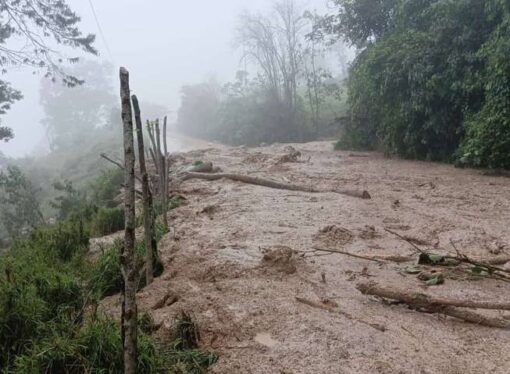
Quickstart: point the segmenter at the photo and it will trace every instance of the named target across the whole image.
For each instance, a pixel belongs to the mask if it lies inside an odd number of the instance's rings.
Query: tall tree
[[[259,69],[269,92],[274,100],[281,103],[284,110],[287,124],[293,126],[296,113],[298,96],[298,80],[302,71],[303,43],[306,22],[294,0],[281,0],[274,3],[274,12],[272,16],[266,16],[259,14],[252,14],[246,13],[241,16],[241,25],[237,31],[237,42],[243,49],[245,58],[255,63]]]
[[[93,46],[95,36],[91,34],[84,36],[77,26],[80,21],[79,17],[69,6],[65,0],[1,0],[0,5],[0,68],[4,73],[10,68],[25,66],[31,67],[35,70],[43,70],[45,76],[53,80],[59,78],[65,85],[74,86],[83,82],[80,79],[70,74],[66,73],[62,67],[65,62],[77,62],[77,57],[71,56],[63,57],[62,50],[58,51],[53,47],[57,45],[64,49],[80,49],[86,53],[97,54],[96,50]],[[9,108],[11,104],[22,98],[21,93],[10,86],[8,82],[0,80],[0,114]],[[0,139],[8,140],[14,135],[5,127],[0,127]]]

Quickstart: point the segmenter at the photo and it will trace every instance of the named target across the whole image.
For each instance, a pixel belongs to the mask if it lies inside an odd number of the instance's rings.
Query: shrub
[[[85,298],[80,279],[64,264],[59,264],[45,253],[46,248],[30,246],[17,245],[16,252],[2,257],[0,269],[4,275],[0,279],[0,367],[7,367],[17,355],[21,355],[28,351],[39,338],[59,328],[61,321],[71,318],[80,320],[80,312],[85,302]]]
[[[77,332],[70,324],[68,329],[54,333],[35,344],[28,352],[16,358],[14,365],[13,373],[99,373],[118,373],[123,372],[122,347],[119,323],[111,319],[103,317],[88,322],[79,327]],[[170,372],[170,358],[163,354],[162,346],[148,335],[140,331],[138,338],[138,373],[153,373]]]
[[[90,195],[91,203],[98,206],[102,206],[111,208],[116,206],[115,198],[119,192],[124,179],[123,171],[119,169],[109,169],[111,170],[104,171],[101,176],[97,177],[91,184],[89,188],[90,190]]]
[[[42,251],[47,255],[55,254],[60,261],[69,261],[77,252],[86,250],[89,242],[89,236],[82,220],[67,220],[53,225],[41,226],[32,233],[29,241],[20,241],[25,245],[30,245]]]
[[[115,294],[121,291],[122,285],[122,279],[120,257],[123,244],[123,240],[116,240],[108,250],[103,254],[99,258],[93,266],[90,277],[90,288],[93,290],[96,297],[101,298]],[[135,250],[135,266],[140,277],[138,289],[145,287],[145,277],[141,274],[144,266],[145,258],[145,244],[143,240],[137,240]],[[163,265],[158,257],[154,256],[153,261],[154,276],[157,277],[161,275],[164,269]],[[156,225],[156,240],[159,241],[162,237],[168,231],[164,225]]]
[[[11,249],[0,257],[0,367],[4,373],[20,374],[57,373],[113,373],[122,372],[122,351],[120,325],[117,321],[101,316],[93,315],[85,317],[84,312],[91,290],[87,287],[96,283],[83,278],[94,272],[83,271],[88,266],[81,256],[61,256],[62,253],[71,254],[80,252],[68,250],[73,242],[81,249],[82,241],[69,234],[72,221],[61,225],[41,228],[30,237],[17,241]],[[138,355],[138,373],[203,373],[206,367],[215,361],[214,354],[194,350],[186,351],[177,349],[177,344],[165,347],[148,334],[154,329],[151,320],[141,315],[139,324]],[[119,255],[121,242],[117,242],[114,249],[107,253],[98,267],[104,274],[98,273],[116,282],[120,279]],[[144,247],[137,244],[137,266],[142,267]],[[157,233],[160,237],[164,231],[160,226]]]
[[[121,208],[100,208],[93,219],[91,225],[92,229],[92,233],[96,236],[101,236],[110,234],[124,229],[124,210]]]

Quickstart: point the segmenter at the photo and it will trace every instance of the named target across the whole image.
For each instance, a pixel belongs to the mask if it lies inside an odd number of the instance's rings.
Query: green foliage
[[[91,223],[91,231],[94,236],[102,236],[110,234],[124,229],[124,212],[123,208],[99,208],[96,214]]]
[[[122,287],[122,278],[120,257],[123,244],[122,240],[116,240],[97,260],[93,265],[89,276],[90,280],[89,285],[94,294],[98,299],[120,292]],[[135,250],[135,266],[137,273],[141,275],[139,282],[138,288],[141,289],[145,286],[145,277],[142,273],[144,266],[146,250],[144,240],[137,240]],[[160,276],[164,270],[163,265],[160,261],[158,256],[153,256],[153,261],[154,277]],[[161,224],[156,226],[156,241],[159,241],[168,231],[164,225]]]
[[[76,373],[113,373],[122,372],[123,368],[121,335],[118,322],[101,316],[78,326],[67,326],[59,331],[54,332],[37,343],[24,354],[17,357],[13,366],[12,373],[40,373],[44,372],[61,373],[71,372]],[[162,347],[144,332],[140,331],[138,349],[138,373],[151,373],[166,372],[170,367],[170,363]]]
[[[123,182],[124,182],[124,175],[122,170],[118,169],[110,169],[102,171],[101,175],[97,177],[91,182],[89,187],[90,193],[90,201],[95,205],[110,208],[114,208],[117,204],[114,199],[118,195]]]
[[[122,245],[122,241],[118,240],[96,260],[93,266],[93,270],[91,271],[89,287],[93,290],[95,295],[100,299],[106,296],[109,296],[119,292],[122,287],[122,278],[120,260]]]
[[[182,311],[180,316],[176,319],[174,329],[174,348],[181,350],[187,350],[194,349],[198,348],[198,343],[200,339],[200,336],[198,328],[195,324],[191,317],[191,315],[183,311]]]
[[[67,218],[72,212],[77,210],[81,208],[84,204],[85,196],[74,188],[72,182],[66,179],[63,183],[58,181],[53,183],[53,188],[61,194],[49,203],[51,207],[57,211],[57,219],[62,220]]]
[[[10,250],[0,258],[1,275],[0,280],[0,366],[5,368],[9,366],[17,355],[24,354],[36,343],[38,337],[47,335],[56,330],[56,326],[81,318],[81,311],[85,301],[85,294],[82,288],[80,279],[73,271],[70,265],[69,258],[77,253],[86,239],[79,235],[73,236],[66,226],[56,228],[38,228],[29,239],[23,239],[16,241]],[[72,243],[76,243],[76,248],[71,248]]]
[[[480,111],[467,119],[466,134],[458,153],[459,163],[463,164],[493,168],[503,168],[510,169],[510,59],[510,18],[507,13],[505,18],[492,34],[489,40],[479,52],[478,56],[486,62],[486,68],[480,79],[483,85],[485,101]]]
[[[433,0],[410,2],[402,0],[377,1],[377,5],[371,10],[366,0],[338,0],[339,12],[337,18],[324,19],[326,31],[336,30],[354,44],[365,47],[355,59],[348,82],[349,100],[352,116],[338,147],[368,148],[381,147],[388,153],[411,158],[435,160],[450,160],[458,156],[462,164],[484,167],[510,167],[508,155],[510,136],[508,117],[510,105],[508,98],[508,63],[509,17],[508,4],[499,0],[480,1],[476,0],[444,1]],[[341,24],[334,24],[339,20],[346,21]]]
[[[74,255],[80,251],[85,251],[89,242],[89,236],[84,227],[82,220],[66,220],[53,225],[39,226],[30,236],[30,245],[34,245],[41,250],[49,255],[55,253],[61,261],[70,261]],[[18,246],[15,243],[14,247]]]
[[[110,277],[117,282],[120,274],[119,256],[121,243],[116,243],[116,249],[111,251],[109,259],[114,271],[104,265],[107,261],[100,262],[98,268],[102,273],[95,273],[96,278],[90,278],[96,268],[85,260],[82,250],[87,238],[80,233],[76,222],[66,220],[53,226],[37,228],[33,234],[26,238],[17,240],[7,252],[0,256],[0,366],[5,373],[113,373],[122,372],[122,350],[120,324],[109,318],[85,311],[95,309],[86,307],[105,294],[95,295],[96,282],[101,281],[101,276]],[[207,367],[216,360],[212,353],[177,348],[177,344],[166,346],[159,343],[149,335],[153,329],[151,318],[140,316],[138,343],[138,373],[203,373]],[[137,244],[137,261],[143,262],[143,247]],[[166,229],[158,226],[158,237],[162,236]]]

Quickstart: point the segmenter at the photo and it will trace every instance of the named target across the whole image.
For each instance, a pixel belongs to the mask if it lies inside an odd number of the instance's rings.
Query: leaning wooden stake
[[[162,190],[163,197],[162,195],[163,209],[163,220],[165,225],[167,229],[169,228],[168,215],[168,170],[167,159],[168,155],[167,144],[167,117],[165,115],[163,125],[163,149],[164,155],[163,153],[161,157],[162,169],[162,186],[163,192]]]
[[[139,160],[139,165],[142,183],[143,214],[144,220],[144,230],[146,254],[146,262],[145,266],[146,274],[146,283],[147,285],[152,283],[154,274],[153,267],[153,255],[154,251],[153,246],[153,238],[155,243],[156,242],[155,238],[152,199],[152,195],[149,186],[149,180],[146,168],[143,134],[141,116],[138,100],[136,95],[132,95],[132,100],[134,111],[137,137]]]
[[[121,267],[123,278],[122,303],[122,330],[123,348],[124,374],[132,374],[136,373],[137,365],[137,316],[136,293],[136,281],[137,275],[135,267],[134,251],[135,245],[135,162],[133,128],[132,111],[130,98],[129,79],[129,72],[124,68],[120,68],[120,91],[122,110],[123,133],[124,145],[124,164],[125,186],[124,202],[125,218],[125,235],[124,244],[121,255]]]

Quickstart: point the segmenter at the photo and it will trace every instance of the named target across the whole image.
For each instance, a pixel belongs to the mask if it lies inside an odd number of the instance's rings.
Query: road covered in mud
[[[405,303],[363,294],[355,286],[370,284],[406,293],[422,293],[438,298],[468,301],[504,301],[510,298],[510,285],[504,276],[494,277],[491,269],[440,263],[444,255],[490,260],[510,255],[510,178],[481,175],[480,171],[459,169],[443,164],[388,159],[377,153],[336,152],[328,141],[303,144],[277,145],[251,149],[215,147],[173,155],[174,168],[182,168],[199,161],[212,163],[226,173],[234,173],[323,190],[369,191],[371,200],[329,192],[316,193],[276,189],[223,179],[214,181],[191,179],[174,186],[172,193],[184,197],[185,203],[170,213],[174,230],[161,241],[160,248],[166,267],[165,274],[139,293],[139,308],[152,314],[162,337],[170,330],[173,319],[181,310],[190,311],[200,326],[202,346],[219,353],[219,360],[211,369],[212,373],[449,373],[509,373],[510,329],[483,326]],[[510,311],[472,309],[468,311],[505,324],[510,318]],[[419,250],[439,255],[437,263],[417,265]],[[116,308],[119,298],[113,298],[105,303]],[[508,269],[502,260],[497,268]],[[331,251],[341,251],[356,257]]]

